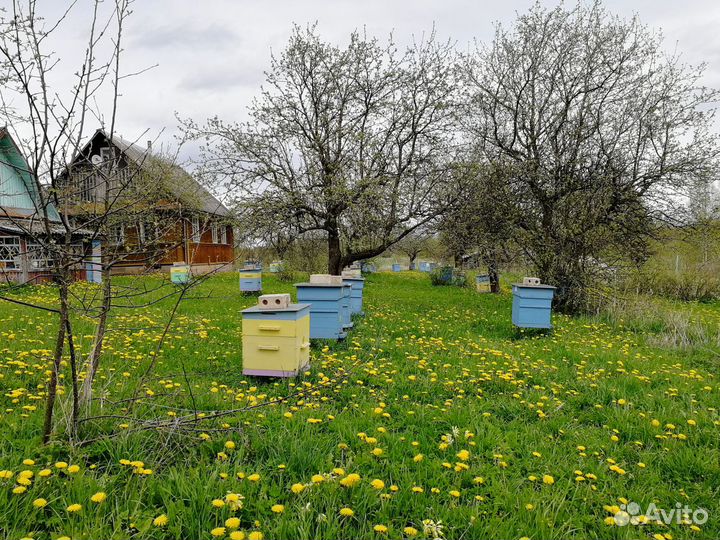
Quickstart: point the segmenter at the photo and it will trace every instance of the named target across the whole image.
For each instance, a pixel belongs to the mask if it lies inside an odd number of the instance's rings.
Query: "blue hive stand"
[[[512,311],[512,321],[515,326],[522,328],[552,329],[552,325],[551,321],[552,301],[554,295],[555,287],[549,285],[537,284],[533,285],[522,283],[516,283],[512,285],[513,300]]]
[[[296,283],[298,303],[310,304],[310,339],[332,339],[337,340],[346,338],[344,310],[347,286],[340,284]]]

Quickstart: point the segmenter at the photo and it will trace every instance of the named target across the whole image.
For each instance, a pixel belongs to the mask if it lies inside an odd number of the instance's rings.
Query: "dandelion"
[[[52,471],[51,470],[46,468],[39,471],[38,474],[39,477],[46,478],[52,475]]]
[[[75,503],[70,505],[65,510],[69,513],[76,513],[81,511],[83,506],[77,503]]]
[[[379,490],[380,490],[384,489],[385,485],[385,484],[382,480],[378,479],[375,479],[371,481],[371,485],[374,489]]]
[[[155,517],[153,521],[153,525],[157,527],[163,527],[167,525],[169,521],[169,519],[167,515],[166,514],[162,514],[156,517]]]
[[[456,455],[459,459],[463,461],[467,461],[468,460],[470,456],[470,452],[464,449],[459,452]]]
[[[248,480],[252,482],[257,482],[259,481],[261,477],[259,474],[255,473],[253,473],[247,477]]]
[[[461,494],[458,490],[452,490],[448,492],[452,497],[457,498],[458,498],[462,495]]]
[[[351,473],[344,478],[340,480],[340,484],[345,487],[352,487],[358,484],[361,479],[360,475],[355,473]]]
[[[320,474],[316,474],[311,477],[311,479],[312,483],[317,484],[318,484],[322,483],[325,479],[326,478],[322,475]]]
[[[373,528],[374,531],[380,534],[384,534],[388,532],[388,527],[384,525],[380,524],[376,524]]]
[[[262,532],[260,531],[251,531],[248,536],[248,540],[263,540],[264,537]]]
[[[271,510],[273,513],[280,514],[284,512],[285,508],[285,506],[281,504],[274,504],[271,508]]]
[[[10,479],[14,476],[13,475],[12,471],[6,470],[0,470],[0,480],[5,480]]]
[[[229,440],[224,443],[224,447],[228,450],[234,450],[236,447],[236,445],[234,441]]]
[[[104,502],[107,498],[107,496],[105,492],[98,492],[91,496],[90,500],[95,503],[100,503]]]
[[[79,472],[80,471],[80,467],[77,465],[72,465],[67,468],[67,472],[70,474],[75,474]]]
[[[346,507],[340,509],[339,514],[344,517],[351,517],[354,515],[354,511],[350,508]]]
[[[422,454],[418,454],[413,457],[413,461],[417,463],[421,462],[424,458],[424,455]]]
[[[305,490],[305,485],[301,483],[295,483],[290,488],[293,493],[298,494]]]
[[[216,527],[210,531],[210,534],[214,537],[221,537],[225,535],[226,531],[225,527]]]
[[[213,499],[211,502],[212,506],[216,508],[221,508],[225,506],[225,501],[221,499]]]
[[[544,475],[542,479],[543,483],[547,485],[552,485],[555,483],[555,479],[550,475]]]
[[[31,459],[25,459],[21,462],[26,466],[31,466],[35,465],[35,461]]]
[[[55,463],[55,467],[58,469],[64,469],[68,467],[68,464],[65,462],[60,461]]]
[[[12,493],[17,495],[25,493],[27,491],[27,487],[25,486],[15,486],[17,487],[13,488]]]
[[[245,540],[245,533],[241,531],[232,531],[229,536],[231,540]]]
[[[48,503],[47,499],[41,498],[37,498],[32,503],[35,508],[41,508],[45,507]]]
[[[414,537],[418,535],[419,531],[413,527],[409,526],[403,529],[403,533],[408,537]]]
[[[235,517],[230,517],[232,518],[228,518],[225,522],[225,527],[229,529],[235,529],[239,528],[240,524],[241,523],[239,518]]]

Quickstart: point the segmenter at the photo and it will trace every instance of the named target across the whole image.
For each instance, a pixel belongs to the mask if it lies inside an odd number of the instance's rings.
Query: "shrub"
[[[430,272],[430,279],[433,286],[451,286],[464,287],[468,286],[468,282],[466,274],[452,267],[446,266],[444,267],[440,267],[435,269]]]

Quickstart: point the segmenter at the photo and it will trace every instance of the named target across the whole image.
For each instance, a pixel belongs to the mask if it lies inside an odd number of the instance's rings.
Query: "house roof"
[[[163,187],[169,191],[172,196],[194,209],[210,214],[221,216],[229,216],[230,212],[211,192],[192,177],[189,173],[169,159],[152,153],[151,149],[142,147],[115,134],[111,137],[103,129],[98,129],[90,140],[81,151],[80,155],[88,158],[87,154],[98,137],[102,137],[120,150],[127,160],[131,162],[141,169],[152,173],[152,167],[161,167],[166,180]]]
[[[28,164],[25,158],[6,127],[0,127],[0,217],[24,219],[39,219],[47,215],[52,222],[60,222],[60,216],[52,203],[48,202],[42,207],[37,184],[34,180]]]

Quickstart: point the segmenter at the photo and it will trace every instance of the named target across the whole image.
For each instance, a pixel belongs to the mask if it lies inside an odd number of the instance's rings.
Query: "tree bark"
[[[63,302],[62,295],[68,292],[61,286],[59,294],[61,295],[59,322],[56,339],[56,343],[53,358],[53,366],[48,384],[47,400],[46,405],[42,438],[43,445],[48,443],[52,432],[54,407],[57,393],[57,384],[64,347],[66,327],[68,315],[67,302],[67,297]]]
[[[342,258],[340,239],[339,234],[336,229],[328,232],[328,273],[332,275],[340,275],[342,268]]]

